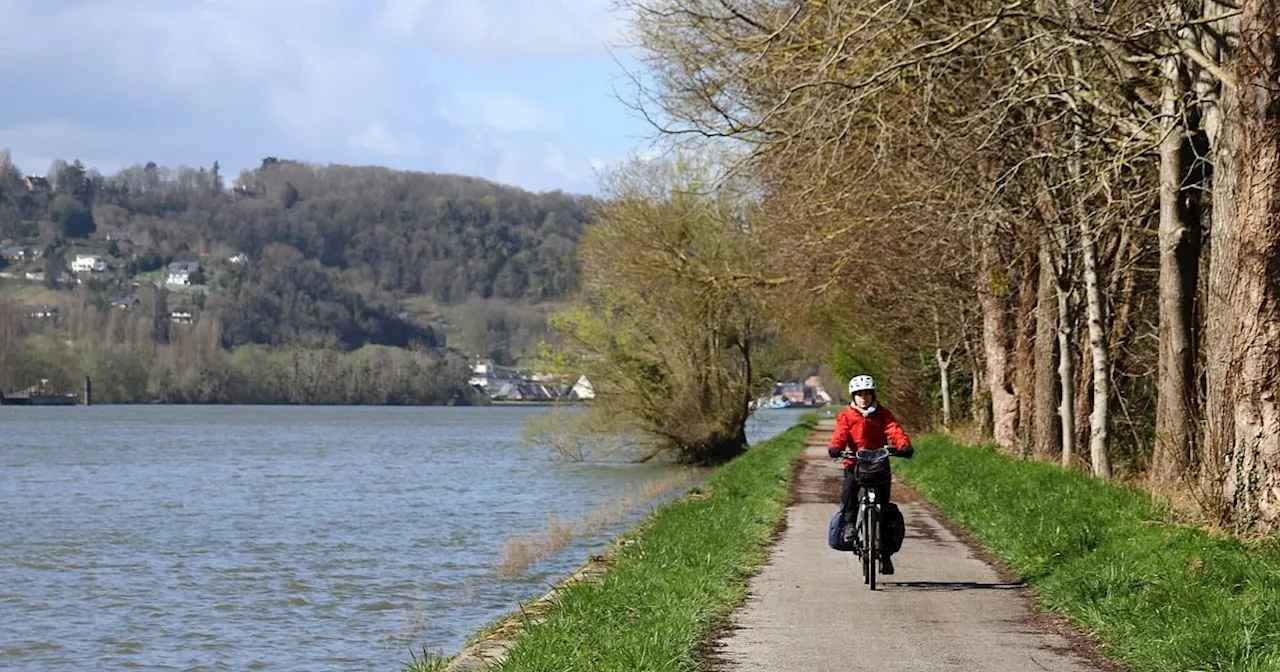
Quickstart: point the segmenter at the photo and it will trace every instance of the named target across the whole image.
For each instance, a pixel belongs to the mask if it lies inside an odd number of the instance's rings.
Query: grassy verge
[[[501,669],[508,672],[537,671],[696,670],[700,648],[746,596],[749,579],[764,561],[767,547],[784,514],[794,462],[812,428],[814,418],[804,417],[801,424],[758,446],[716,471],[689,495],[661,506],[620,543],[604,581],[571,586],[557,597],[543,622],[534,624],[519,638]]]
[[[965,528],[1037,591],[1044,607],[1068,616],[1103,640],[1105,653],[1139,672],[1280,670],[1280,542],[1251,542],[1213,536],[1199,529],[1164,523],[1162,509],[1141,493],[1054,466],[1008,458],[987,447],[962,446],[942,436],[918,440],[915,460],[894,465],[897,472],[955,522]]]

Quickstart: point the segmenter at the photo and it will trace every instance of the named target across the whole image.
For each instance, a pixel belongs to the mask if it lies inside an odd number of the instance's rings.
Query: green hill
[[[529,353],[544,330],[546,309],[572,292],[578,279],[572,256],[591,209],[591,198],[561,193],[534,193],[474,178],[367,167],[311,165],[272,158],[228,181],[215,162],[210,168],[164,168],[148,162],[105,176],[77,162],[54,162],[43,182],[24,175],[0,152],[0,241],[32,247],[41,257],[9,264],[17,270],[47,270],[67,265],[79,254],[101,254],[113,268],[74,290],[94,296],[105,307],[109,298],[137,292],[146,304],[152,282],[163,282],[167,264],[176,261],[201,261],[200,291],[171,287],[164,303],[189,302],[220,323],[222,345],[229,349],[249,344],[277,347],[329,345],[351,351],[364,345],[439,345],[446,334],[449,345],[511,361]],[[52,288],[69,286],[47,271],[44,282]],[[240,264],[229,260],[240,252],[248,256]]]

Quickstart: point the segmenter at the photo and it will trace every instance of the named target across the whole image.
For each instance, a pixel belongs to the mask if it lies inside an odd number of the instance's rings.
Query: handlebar
[[[838,459],[853,459],[861,462],[874,463],[885,459],[888,457],[902,457],[897,450],[886,446],[875,449],[860,449],[855,452],[847,450],[842,451]]]

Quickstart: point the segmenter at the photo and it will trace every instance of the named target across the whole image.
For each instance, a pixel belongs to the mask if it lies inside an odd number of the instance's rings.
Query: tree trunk
[[[1112,326],[1109,337],[1109,350],[1111,354],[1112,371],[1122,376],[1127,370],[1127,351],[1125,347],[1133,330],[1133,314],[1134,298],[1137,287],[1136,259],[1141,254],[1142,242],[1142,234],[1131,236],[1126,228],[1122,233],[1112,276],[1112,286],[1117,288],[1116,297],[1113,301],[1116,307]]]
[[[1023,273],[1018,292],[1014,347],[1014,388],[1018,404],[1018,423],[1019,457],[1030,459],[1034,451],[1035,369],[1035,357],[1034,344],[1038,274],[1031,273],[1038,265],[1038,258],[1029,255],[1027,267]]]
[[[1086,186],[1082,165],[1084,141],[1084,130],[1079,121],[1075,121],[1072,128],[1073,154],[1069,162],[1072,184],[1076,190],[1072,205],[1072,214],[1080,233],[1082,267],[1085,289],[1085,302],[1090,351],[1092,356],[1093,404],[1090,416],[1090,450],[1094,473],[1101,477],[1110,478],[1111,470],[1107,437],[1109,401],[1109,367],[1102,313],[1102,300],[1097,271],[1096,248],[1094,234],[1083,196]],[[1068,51],[1075,82],[1084,82],[1083,67],[1076,47],[1072,46]],[[1072,23],[1078,22],[1081,10],[1078,2],[1072,2]]]
[[[1078,448],[1087,445],[1090,439],[1090,420],[1091,410],[1093,362],[1090,350],[1087,346],[1087,325],[1082,333],[1076,328],[1076,333],[1082,334],[1083,338],[1077,341],[1075,410],[1076,414],[1075,420],[1076,434],[1075,444]]]
[[[1055,302],[1052,257],[1047,236],[1042,236],[1039,245],[1039,264],[1034,351],[1034,406],[1033,456],[1037,459],[1046,461],[1054,459],[1060,451],[1055,422],[1056,392],[1054,373],[1055,338],[1057,315]]]
[[[985,439],[988,435],[990,402],[985,393],[986,387],[982,367],[982,359],[974,346],[967,323],[962,326],[963,340],[966,356],[971,368],[971,384],[970,411],[973,430],[981,437]]]
[[[991,404],[980,365],[975,361],[972,369],[971,414],[974,428],[978,435],[986,438],[989,434]]]
[[[1014,389],[1010,383],[1009,340],[1004,297],[1007,293],[1008,281],[998,270],[998,251],[996,247],[994,225],[989,223],[984,233],[982,286],[979,291],[983,315],[983,337],[989,388],[991,397],[992,423],[995,443],[1005,450],[1015,450],[1017,445],[1017,401]]]
[[[1167,56],[1163,62],[1162,113],[1165,119],[1165,135],[1160,146],[1159,292],[1159,358],[1157,388],[1156,436],[1149,478],[1156,484],[1170,484],[1182,477],[1190,465],[1192,420],[1191,399],[1193,364],[1189,299],[1194,291],[1197,260],[1186,253],[1191,249],[1188,239],[1189,227],[1180,206],[1180,193],[1183,176],[1182,155],[1185,129],[1181,117],[1182,84],[1180,67],[1177,56]]]
[[[1109,356],[1103,314],[1103,300],[1097,269],[1097,262],[1092,228],[1087,218],[1080,221],[1082,247],[1081,252],[1085,285],[1089,340],[1092,358],[1093,404],[1090,419],[1090,452],[1094,474],[1101,478],[1111,479],[1112,474],[1108,440],[1110,388],[1109,381],[1110,371]]]
[[[1068,468],[1073,466],[1075,459],[1076,431],[1075,412],[1075,375],[1072,320],[1072,296],[1074,288],[1070,273],[1069,245],[1064,231],[1062,241],[1059,246],[1060,259],[1056,273],[1058,277],[1056,283],[1058,312],[1057,327],[1059,359],[1058,374],[1060,389],[1059,417],[1061,432],[1061,464]]]
[[[944,356],[944,350],[940,347],[934,352],[939,369],[939,381],[942,400],[942,420],[944,430],[949,432],[951,428],[951,398],[949,374],[952,354],[948,353]]]
[[[1209,315],[1207,427],[1208,444],[1226,457],[1225,494],[1238,529],[1268,531],[1280,526],[1280,383],[1280,281],[1280,212],[1280,105],[1275,104],[1274,79],[1280,67],[1280,7],[1272,0],[1243,0],[1239,15],[1225,22],[1228,35],[1235,26],[1241,41],[1228,62],[1239,86],[1224,86],[1222,100],[1222,127],[1215,153],[1213,242],[1209,286],[1213,306]]]

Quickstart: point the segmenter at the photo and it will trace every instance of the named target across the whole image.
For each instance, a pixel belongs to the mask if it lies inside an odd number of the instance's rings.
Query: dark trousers
[[[855,477],[853,468],[846,468],[844,472],[844,478],[841,491],[841,509],[844,515],[844,520],[850,524],[856,523],[858,503],[862,487],[868,487],[875,492],[876,501],[881,503],[890,501],[891,489],[891,480],[867,484],[859,484]]]

